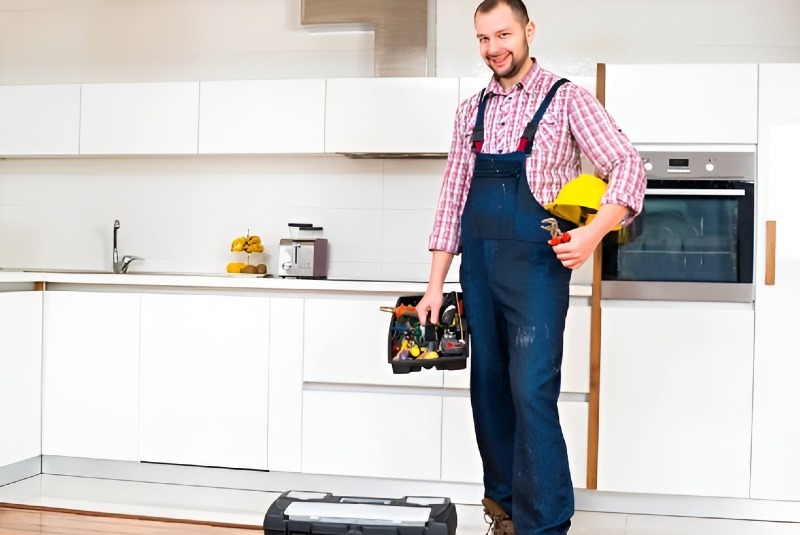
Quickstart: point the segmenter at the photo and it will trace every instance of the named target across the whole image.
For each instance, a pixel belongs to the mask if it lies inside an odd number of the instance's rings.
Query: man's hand
[[[614,228],[628,214],[628,208],[622,205],[606,204],[601,207],[593,219],[586,226],[573,229],[569,231],[571,239],[569,242],[553,246],[553,250],[564,266],[570,269],[577,269],[583,265],[606,234]]]
[[[580,227],[569,231],[571,238],[569,242],[553,246],[553,250],[557,257],[565,267],[575,270],[582,266],[591,255],[603,237],[594,232],[588,227]]]
[[[415,307],[419,317],[420,324],[424,326],[427,323],[426,318],[429,311],[430,313],[431,322],[434,324],[438,323],[440,310],[442,305],[443,298],[443,294],[442,290],[436,291],[429,289]]]

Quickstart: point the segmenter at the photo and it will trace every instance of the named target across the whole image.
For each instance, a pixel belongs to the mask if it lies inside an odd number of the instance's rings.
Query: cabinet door
[[[267,469],[269,299],[229,296],[147,294],[142,296],[140,441],[140,460],[181,464],[259,469]]]
[[[443,401],[442,436],[442,481],[482,483],[483,471],[475,434],[470,401],[468,397],[445,397]],[[579,402],[563,401],[558,403],[559,413],[562,429],[567,447],[572,480],[574,488],[586,488],[586,468],[588,433],[588,402]]]
[[[305,390],[303,400],[302,471],[306,473],[407,479],[440,480],[440,471],[442,400],[441,396]]]
[[[200,95],[199,153],[324,153],[325,80],[304,80],[300,83],[296,80],[265,80],[261,81],[236,81],[200,82]]]
[[[458,103],[458,90],[459,82],[457,78],[421,78],[327,79],[325,149],[327,153],[446,153],[450,150],[455,113]]]
[[[800,196],[800,183],[798,179],[797,151],[800,146],[800,101],[797,97],[797,89],[800,85],[800,64],[760,65],[760,102],[758,196],[756,303],[755,378],[754,387],[752,484],[751,498],[782,500],[800,500],[800,480],[796,476],[800,470],[800,391],[798,384],[800,361],[797,357],[797,304],[800,300],[800,224],[797,217],[796,201]],[[776,221],[775,285],[765,285],[765,220]]]
[[[628,305],[621,302],[604,302],[603,314],[599,433],[598,490],[745,498],[749,493],[753,359],[753,311],[723,304],[686,304],[670,307],[659,305]]]
[[[49,86],[8,86],[0,87],[0,155],[16,156],[39,155],[78,155],[80,104],[80,85],[51,85]]]
[[[271,298],[270,303],[269,374],[268,465],[270,470],[288,472],[301,472],[302,409],[303,389],[303,344],[304,322],[303,318],[304,302],[303,298]]]
[[[44,303],[43,403],[42,448],[44,454],[102,459],[138,461],[139,329],[140,298],[138,294],[122,294],[91,292],[46,292]]]
[[[91,84],[82,86],[81,107],[80,154],[196,154],[198,150],[198,121],[199,83],[150,83],[126,84]]]
[[[758,65],[736,64],[701,64],[663,65],[606,65],[605,105],[620,127],[634,143],[724,143],[755,144],[757,140]]]
[[[0,441],[0,467],[39,456],[41,452],[41,370],[42,292],[0,292],[0,427],[3,437]]]
[[[305,305],[304,355],[303,379],[307,382],[384,385],[391,386],[407,385],[441,387],[443,372],[434,369],[406,374],[394,374],[388,360],[388,338],[390,315],[379,310],[381,306],[394,306],[397,297],[387,297],[383,299],[321,299],[307,299]]]

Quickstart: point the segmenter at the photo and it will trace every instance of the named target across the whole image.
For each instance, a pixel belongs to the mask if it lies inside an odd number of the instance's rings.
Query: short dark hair
[[[476,9],[474,17],[479,13],[487,13],[493,10],[499,5],[504,4],[508,6],[520,22],[523,27],[530,21],[527,9],[522,0],[483,0]]]

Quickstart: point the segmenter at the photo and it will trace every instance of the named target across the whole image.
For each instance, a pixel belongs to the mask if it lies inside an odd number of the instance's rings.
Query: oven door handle
[[[645,191],[645,195],[659,196],[694,196],[717,197],[732,197],[745,196],[747,192],[743,189],[659,189],[647,188]]]

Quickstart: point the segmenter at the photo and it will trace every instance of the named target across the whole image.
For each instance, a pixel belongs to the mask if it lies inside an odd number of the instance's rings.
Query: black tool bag
[[[456,508],[449,498],[435,497],[405,497],[397,499],[383,498],[344,497],[319,492],[287,491],[280,495],[269,507],[264,520],[264,535],[455,535],[457,524]]]
[[[416,311],[412,308],[422,299],[421,295],[399,297],[394,308],[382,308],[392,313],[388,336],[388,360],[395,374],[401,374],[434,368],[441,370],[455,370],[464,369],[469,355],[469,332],[463,305],[463,295],[459,292],[451,292],[444,295],[438,323],[434,325],[428,320],[425,327],[421,326]]]

